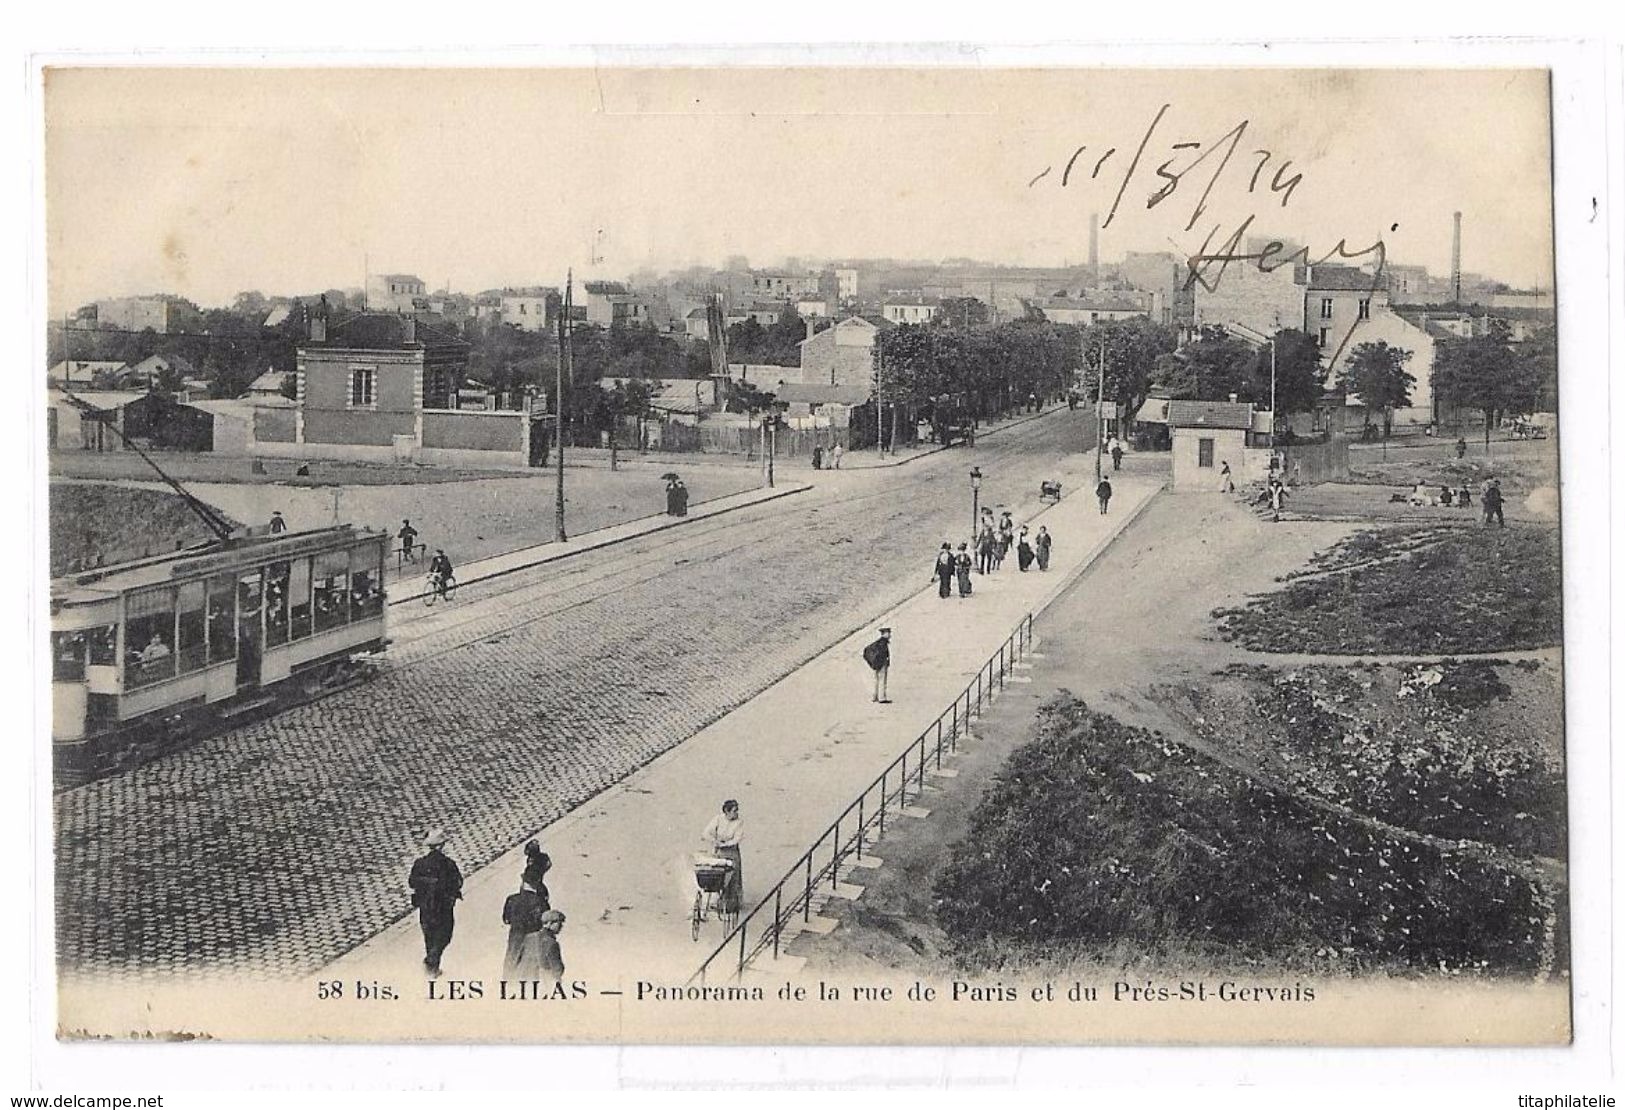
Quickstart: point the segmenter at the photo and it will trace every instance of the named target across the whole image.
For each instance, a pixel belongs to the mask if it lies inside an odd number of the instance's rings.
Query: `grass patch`
[[[1309,971],[1434,970],[1449,973],[1536,973],[1543,962],[1546,911],[1541,893],[1528,880],[1464,851],[1441,850],[1339,817],[1257,782],[1204,754],[1168,743],[1158,734],[1130,727],[1063,696],[1041,711],[1035,738],[1017,751],[983,797],[935,886],[937,918],[962,966],[988,967],[1037,958],[1057,947],[1110,950],[1126,941],[1156,959],[1256,963]]]
[[[87,557],[98,557],[104,565],[154,555],[214,538],[213,534],[176,494],[158,490],[75,483],[52,483],[49,490],[50,570],[54,577],[86,564]]]
[[[1561,683],[1553,669],[1474,660],[1420,666],[1308,667],[1285,672],[1266,667],[1236,666],[1224,672],[1225,681],[1197,687],[1158,690],[1159,699],[1179,710],[1203,741],[1237,754],[1288,786],[1410,830],[1452,840],[1478,840],[1522,855],[1564,858],[1566,809],[1561,741]]]
[[[1325,653],[1475,653],[1548,647],[1561,643],[1561,580],[1557,531],[1539,527],[1493,528],[1424,527],[1361,533],[1336,545],[1312,564],[1311,576],[1290,580],[1279,590],[1250,600],[1244,607],[1215,610],[1222,638],[1259,651]]]

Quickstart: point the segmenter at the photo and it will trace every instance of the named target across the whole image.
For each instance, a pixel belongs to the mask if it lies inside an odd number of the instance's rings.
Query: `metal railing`
[[[814,894],[838,887],[841,865],[849,858],[861,860],[872,829],[876,840],[884,836],[887,820],[923,792],[928,766],[940,771],[944,753],[953,754],[973,715],[979,717],[996,692],[1002,691],[1015,663],[1031,649],[1033,616],[1029,613],[953,702],[872,781],[707,957],[688,982],[704,984],[709,973],[730,966],[736,981],[756,957],[767,950],[777,959],[785,924],[799,913],[804,922],[811,918]]]

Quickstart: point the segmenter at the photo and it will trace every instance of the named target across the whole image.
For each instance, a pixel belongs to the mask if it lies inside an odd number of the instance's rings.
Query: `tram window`
[[[211,664],[235,659],[236,654],[236,631],[235,627],[236,583],[232,576],[217,576],[209,579],[207,585],[207,625],[209,649],[208,657]]]
[[[60,631],[52,633],[53,649],[53,679],[57,681],[77,681],[85,678],[86,636],[83,631]]]
[[[308,637],[312,631],[311,578],[311,561],[309,557],[296,559],[291,565],[288,588],[290,622],[290,638],[296,640]]]
[[[338,551],[320,554],[314,557],[313,575],[314,579],[315,631],[320,632],[339,627],[348,622],[349,580],[349,551]]]
[[[207,663],[207,648],[205,636],[205,583],[200,580],[182,584],[179,588],[179,599],[177,629],[178,641],[177,658],[180,674],[201,669]]]
[[[176,591],[172,586],[131,592],[127,599],[126,646],[126,687],[133,688],[172,677],[176,674],[175,636],[176,614]]]
[[[352,548],[351,594],[353,599],[351,619],[358,620],[374,617],[381,611],[383,599],[379,569],[382,549],[376,545]]]
[[[266,643],[270,646],[285,644],[289,638],[289,594],[290,564],[284,561],[271,564],[266,571]]]
[[[88,643],[88,661],[90,665],[111,666],[117,663],[117,625],[107,625],[88,630],[86,636]]]

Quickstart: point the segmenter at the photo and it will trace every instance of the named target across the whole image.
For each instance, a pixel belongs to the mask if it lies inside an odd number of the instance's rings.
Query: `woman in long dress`
[[[955,561],[959,597],[963,598],[972,595],[972,585],[971,574],[973,563],[967,544],[962,542],[959,545]]]
[[[543,967],[541,937],[545,916],[550,912],[546,901],[527,878],[518,892],[508,897],[503,908],[503,921],[510,927],[503,967],[503,978],[510,980],[539,979]]]
[[[1034,551],[1029,538],[1028,526],[1021,527],[1017,544],[1018,566],[1019,571],[1024,572],[1029,571],[1034,559]]]
[[[740,848],[742,833],[739,802],[730,798],[723,803],[722,812],[705,827],[702,838],[716,856],[732,861],[734,867],[722,891],[721,908],[726,912],[738,913],[742,898],[742,858]]]
[[[1051,555],[1052,539],[1045,526],[1040,526],[1035,542],[1035,555],[1040,571],[1047,571]]]

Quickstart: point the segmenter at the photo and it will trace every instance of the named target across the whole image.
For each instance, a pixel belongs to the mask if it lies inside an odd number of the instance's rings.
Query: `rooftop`
[[[1312,266],[1308,286],[1311,291],[1369,291],[1387,288],[1386,277],[1371,274],[1354,267],[1326,264]]]
[[[1168,405],[1167,418],[1169,424],[1174,427],[1202,427],[1250,430],[1253,422],[1252,407],[1250,403],[1219,401],[1171,400]]]

